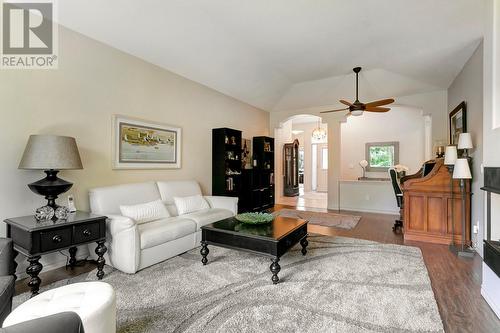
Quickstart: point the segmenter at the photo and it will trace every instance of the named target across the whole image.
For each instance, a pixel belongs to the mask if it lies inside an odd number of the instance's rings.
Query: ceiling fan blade
[[[381,100],[375,101],[369,103],[365,103],[366,107],[374,107],[381,106],[393,103],[394,101],[394,99],[385,99]]]
[[[372,107],[374,106],[370,107],[366,106],[365,109],[365,111],[372,112],[387,112],[392,109],[389,108],[381,107]]]
[[[333,112],[344,111],[349,110],[349,108],[342,108],[344,109],[340,109],[332,110],[319,112],[322,113],[329,113]]]
[[[339,100],[339,102],[343,104],[348,106],[352,106],[353,104],[347,101],[343,100]]]

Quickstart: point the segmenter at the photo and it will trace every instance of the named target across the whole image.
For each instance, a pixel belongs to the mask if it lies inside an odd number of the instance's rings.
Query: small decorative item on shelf
[[[234,157],[234,152],[232,151],[228,151],[227,154],[227,159],[232,160],[236,159]]]
[[[270,142],[264,142],[264,151],[267,152],[271,152],[271,146]]]
[[[44,206],[37,209],[34,216],[36,220],[40,222],[43,221],[51,220],[54,216],[55,212],[53,208],[49,206]]]
[[[57,207],[54,214],[57,219],[60,220],[66,220],[68,216],[69,211],[67,207],[63,206],[58,206],[60,207]]]
[[[232,145],[236,145],[236,138],[237,137],[233,136],[231,138],[231,143]]]
[[[234,189],[234,182],[232,177],[231,177],[226,180],[226,186],[227,184],[226,189],[229,191],[233,191]]]
[[[229,139],[227,135],[224,137],[225,144],[229,144]]]
[[[271,223],[274,219],[274,215],[267,213],[249,212],[251,213],[245,213],[239,214],[235,216],[236,220],[237,220],[243,223],[256,225],[257,224],[264,224]]]

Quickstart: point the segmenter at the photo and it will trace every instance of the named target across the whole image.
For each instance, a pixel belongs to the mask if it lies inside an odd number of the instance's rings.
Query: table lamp
[[[463,150],[463,154],[462,157],[467,158],[468,156],[468,149],[472,149],[473,147],[471,135],[470,133],[461,133],[459,136],[458,145],[458,149],[462,149]]]
[[[444,163],[447,167],[450,174],[453,170],[453,166],[454,166],[457,159],[458,154],[457,153],[457,147],[453,145],[448,145],[445,150]]]
[[[47,135],[30,135],[20,163],[18,168],[30,170],[44,170],[46,177],[38,181],[28,184],[29,189],[37,194],[44,196],[48,200],[47,205],[40,208],[50,207],[55,211],[58,207],[55,202],[56,198],[61,194],[69,190],[73,184],[69,182],[57,177],[57,173],[61,170],[83,169],[78,149],[75,138],[65,136]]]
[[[465,181],[467,179],[472,179],[471,172],[469,166],[469,162],[467,158],[458,158],[455,163],[453,173],[453,179],[460,179],[460,188],[462,204],[462,209],[461,224],[462,229],[461,242],[461,248],[457,250],[457,255],[464,257],[474,257],[474,252],[469,249],[465,242],[465,226],[466,204]]]
[[[361,160],[359,163],[359,164],[362,168],[363,172],[362,179],[366,179],[366,167],[368,166],[368,162],[365,160]]]

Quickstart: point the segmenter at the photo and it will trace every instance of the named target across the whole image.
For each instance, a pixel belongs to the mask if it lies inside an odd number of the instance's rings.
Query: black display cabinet
[[[275,178],[274,147],[274,138],[263,136],[253,137],[253,168],[249,169],[243,170],[243,189],[241,198],[242,202],[242,210],[249,211],[263,211],[273,207],[275,203],[274,190]]]
[[[218,128],[212,130],[212,195],[221,196],[241,197],[240,193],[242,188],[242,171],[241,150],[242,136],[241,131],[228,128]]]

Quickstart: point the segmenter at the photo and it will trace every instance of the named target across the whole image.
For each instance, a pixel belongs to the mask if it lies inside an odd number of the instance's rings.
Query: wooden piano
[[[457,245],[461,240],[462,199],[459,184],[459,180],[455,180],[451,183],[452,178],[442,158],[424,162],[424,166],[415,174],[401,178],[401,186],[403,193],[403,200],[404,204],[403,213],[404,237],[405,241],[409,240],[443,244],[450,244],[453,238]],[[470,180],[466,180],[465,192],[466,202],[466,233],[465,237],[467,244],[470,244],[470,228],[471,184]]]

